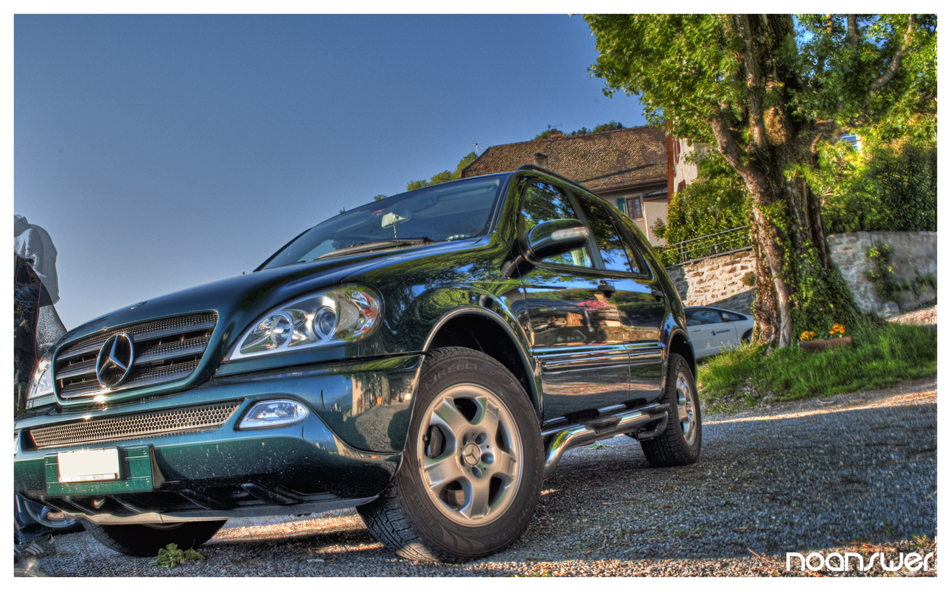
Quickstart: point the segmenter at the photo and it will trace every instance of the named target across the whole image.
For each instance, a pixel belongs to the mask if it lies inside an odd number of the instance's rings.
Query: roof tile
[[[546,168],[582,184],[591,190],[600,191],[653,181],[666,182],[667,170],[665,133],[659,128],[644,126],[579,136],[521,142],[490,147],[474,162],[463,170],[462,178],[515,170],[521,165],[534,163],[534,153],[547,153],[548,159]]]

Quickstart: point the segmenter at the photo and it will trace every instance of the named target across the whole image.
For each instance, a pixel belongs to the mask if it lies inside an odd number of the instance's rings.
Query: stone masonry
[[[755,290],[743,283],[743,277],[748,273],[753,273],[755,268],[752,251],[744,251],[720,257],[711,258],[668,269],[668,274],[675,285],[685,305],[690,306],[710,305],[743,313],[750,313],[752,304],[755,298]]]
[[[882,302],[878,297],[875,287],[865,274],[875,267],[866,254],[869,248],[884,243],[892,247],[895,253],[892,263],[894,278],[901,285],[908,279],[915,280],[916,270],[922,275],[932,274],[937,276],[937,232],[856,232],[831,235],[827,239],[832,259],[839,267],[843,277],[850,286],[857,304],[863,311],[875,312],[887,318],[899,315],[899,307],[893,302]],[[928,286],[918,302],[911,291],[901,292],[906,311],[933,304],[937,298],[936,291]]]
[[[899,314],[899,307],[894,302],[881,302],[872,283],[866,278],[866,273],[873,269],[873,262],[865,255],[868,249],[881,243],[890,245],[896,253],[893,260],[894,278],[901,285],[908,279],[914,280],[916,270],[922,275],[937,274],[937,232],[857,232],[832,235],[827,238],[832,259],[839,267],[854,295],[857,305],[864,311],[875,312],[887,318]],[[755,269],[752,250],[707,259],[666,270],[686,306],[710,305],[749,314],[755,297],[755,289],[743,283],[743,277]],[[927,287],[918,302],[909,290],[902,293],[905,311],[933,304],[937,298],[935,290]]]

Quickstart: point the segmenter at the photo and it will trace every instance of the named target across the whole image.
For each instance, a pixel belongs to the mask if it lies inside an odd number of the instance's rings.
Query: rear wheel
[[[694,376],[688,363],[682,356],[671,352],[668,367],[667,384],[664,399],[669,405],[667,426],[664,432],[652,439],[641,442],[642,448],[650,464],[657,467],[683,466],[695,463],[699,457],[702,435],[700,407]]]
[[[497,553],[515,541],[528,526],[540,495],[543,467],[543,449],[536,415],[522,386],[505,367],[486,355],[470,349],[452,348],[435,350],[424,367],[400,469],[389,487],[375,502],[357,508],[368,528],[388,549],[406,558],[424,561],[462,562]]]
[[[123,554],[143,557],[156,556],[159,549],[164,548],[171,543],[175,543],[181,550],[197,548],[209,540],[219,531],[226,521],[203,521],[182,523],[146,525],[142,524],[120,525],[101,525],[80,519],[84,528],[98,541],[104,545]]]

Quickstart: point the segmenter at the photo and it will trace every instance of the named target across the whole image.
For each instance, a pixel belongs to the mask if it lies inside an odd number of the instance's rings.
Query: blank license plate
[[[72,452],[61,452],[57,454],[57,458],[59,474],[59,482],[81,482],[118,480],[120,471],[119,454],[116,448],[111,449],[87,450]]]

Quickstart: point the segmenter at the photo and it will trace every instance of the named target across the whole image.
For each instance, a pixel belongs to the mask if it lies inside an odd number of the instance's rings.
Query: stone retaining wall
[[[887,318],[899,315],[899,307],[893,302],[883,302],[878,298],[874,284],[865,275],[874,268],[873,262],[865,255],[869,248],[884,243],[889,245],[895,252],[892,264],[894,279],[901,285],[908,279],[915,280],[916,270],[923,275],[930,273],[937,276],[937,232],[856,232],[831,235],[827,239],[832,259],[839,267],[844,278],[850,286],[857,304],[863,311],[875,312]],[[933,304],[937,299],[936,291],[928,286],[918,301],[911,291],[902,291],[903,306],[906,311]]]
[[[755,290],[743,283],[743,277],[748,273],[752,273],[755,268],[752,251],[744,251],[720,257],[711,258],[669,269],[668,274],[678,290],[685,305],[690,306],[710,305],[743,313],[750,313],[752,304],[755,298]]]
[[[931,273],[937,276],[937,232],[857,232],[832,235],[827,238],[831,256],[851,288],[858,306],[864,311],[875,312],[887,318],[899,314],[899,307],[893,302],[879,301],[874,285],[866,277],[867,272],[873,269],[873,262],[865,255],[868,249],[881,243],[887,244],[894,249],[893,267],[895,280],[901,284],[907,279],[915,279],[916,270],[923,275]],[[667,270],[685,305],[691,306],[710,305],[750,314],[756,291],[743,283],[743,277],[755,269],[752,250],[711,258]],[[918,301],[910,290],[902,293],[905,310],[911,310],[936,303],[936,291],[928,286]]]

